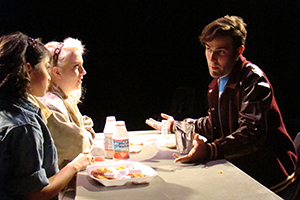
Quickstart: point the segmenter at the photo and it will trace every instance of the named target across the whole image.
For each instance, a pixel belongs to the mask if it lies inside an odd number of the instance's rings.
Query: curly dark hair
[[[237,16],[231,16],[227,15],[225,16],[217,19],[206,26],[204,28],[199,38],[202,45],[205,46],[207,42],[209,42],[213,40],[215,36],[230,36],[233,40],[233,44],[236,49],[242,45],[245,45],[246,38],[247,36],[246,23],[244,23],[243,19]]]
[[[26,63],[30,63],[33,68],[37,68],[39,64],[45,56],[50,56],[49,51],[45,48],[44,44],[37,39],[33,39],[24,34],[20,32],[16,32],[11,34],[5,35],[0,38],[0,98],[6,98],[17,99],[21,98],[26,99],[28,94],[27,93],[30,81],[27,76],[26,69]]]

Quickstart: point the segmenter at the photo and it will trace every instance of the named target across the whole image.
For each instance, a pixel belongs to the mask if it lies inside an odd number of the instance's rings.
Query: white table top
[[[159,200],[170,199],[180,200],[184,199],[188,200],[197,199],[244,199],[264,199],[268,200],[273,199],[281,199],[281,198],[236,167],[227,161],[223,160],[212,161],[205,164],[190,164],[174,163],[174,159],[172,155],[176,150],[169,149],[165,147],[161,147],[153,139],[155,135],[159,138],[159,132],[155,131],[141,131],[137,132],[130,132],[130,137],[142,137],[150,140],[140,153],[131,154],[131,159],[147,165],[155,169],[158,175],[153,178],[149,184],[139,185],[135,185],[128,183],[123,186],[113,187],[105,187],[88,176],[86,172],[81,172],[77,174],[76,200],[103,199],[155,199]],[[112,162],[112,160],[107,160],[103,162]]]

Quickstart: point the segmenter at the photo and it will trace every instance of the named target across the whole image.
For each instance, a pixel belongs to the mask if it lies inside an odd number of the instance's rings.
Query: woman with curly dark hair
[[[50,133],[44,122],[51,114],[51,112],[42,112],[40,108],[45,109],[36,97],[45,95],[50,80],[47,70],[50,64],[50,54],[43,44],[37,40],[31,38],[22,33],[18,32],[0,37],[0,164],[0,199],[58,199],[58,194],[68,183],[77,172],[86,168],[87,165],[91,164],[91,156],[81,154],[77,157],[65,167],[59,171],[57,160],[57,151]]]

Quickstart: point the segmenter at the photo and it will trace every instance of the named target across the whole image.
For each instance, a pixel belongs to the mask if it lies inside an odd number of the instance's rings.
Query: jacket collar
[[[49,87],[49,91],[54,94],[58,96],[62,99],[66,99],[68,98],[68,94],[67,96],[60,87],[53,83],[51,83]]]
[[[238,82],[239,75],[241,71],[244,67],[245,65],[249,63],[244,56],[240,55],[240,56],[235,65],[232,71],[229,75],[230,77],[226,86],[227,87],[234,89],[236,86]],[[218,79],[220,78],[215,78],[208,86],[210,89],[216,87],[217,83],[218,85]]]
[[[38,99],[33,95],[29,95],[28,98],[29,101],[34,105],[39,108],[40,108],[41,112],[42,119],[43,119],[46,124],[47,124],[47,120],[50,116],[52,114],[51,112],[46,105],[45,105]]]
[[[14,105],[15,107],[19,107],[20,109],[24,109],[34,113],[39,114],[40,112],[40,108],[36,106],[30,101],[28,99],[24,99],[20,98],[16,100],[5,98],[1,98],[0,101],[0,103],[4,105],[7,104]]]

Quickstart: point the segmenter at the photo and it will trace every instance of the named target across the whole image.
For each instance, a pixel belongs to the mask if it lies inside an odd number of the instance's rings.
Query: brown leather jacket
[[[224,158],[228,160],[257,180],[277,193],[287,185],[293,182],[296,178],[295,174],[297,158],[295,148],[293,142],[287,132],[274,96],[272,87],[265,74],[260,68],[246,60],[243,56],[241,56],[231,74],[223,93],[219,99],[218,79],[214,79],[209,86],[208,95],[208,116],[200,118],[192,122],[180,122],[176,121],[173,126],[173,131],[183,131],[186,133],[193,131],[202,135],[209,139],[207,143],[209,152],[207,156],[209,160]]]

